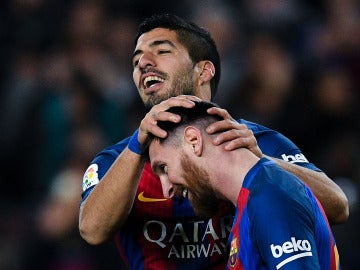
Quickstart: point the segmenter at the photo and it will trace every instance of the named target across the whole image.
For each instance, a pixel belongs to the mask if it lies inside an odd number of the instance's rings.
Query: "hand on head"
[[[158,104],[153,106],[151,109],[145,116],[140,123],[138,139],[141,144],[145,143],[150,133],[157,137],[165,138],[168,134],[157,125],[158,121],[168,121],[176,123],[181,120],[179,116],[175,114],[165,111],[172,107],[181,107],[190,108],[195,105],[194,101],[201,101],[201,99],[195,96],[187,95],[178,95],[180,96],[170,98]]]
[[[262,152],[258,146],[257,141],[253,133],[245,124],[241,124],[231,117],[227,110],[217,107],[213,107],[208,109],[208,113],[213,115],[217,115],[221,116],[224,120],[219,121],[215,122],[209,126],[206,130],[209,134],[219,133],[213,140],[213,145],[218,145],[225,144],[225,149],[231,151],[240,148],[247,148],[260,158],[263,156]]]

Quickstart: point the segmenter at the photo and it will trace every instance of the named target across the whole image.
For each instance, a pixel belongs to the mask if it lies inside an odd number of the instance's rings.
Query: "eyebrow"
[[[164,44],[167,44],[174,48],[176,48],[175,44],[172,41],[168,40],[155,40],[157,41],[153,41],[150,45],[151,48]],[[144,51],[140,50],[136,50],[136,52],[135,50],[132,56],[132,59],[137,55],[142,53]]]

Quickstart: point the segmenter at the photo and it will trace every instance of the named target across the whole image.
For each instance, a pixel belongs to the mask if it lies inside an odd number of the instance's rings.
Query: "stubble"
[[[186,67],[188,68],[181,69],[176,72],[173,77],[173,81],[172,82],[170,87],[169,85],[166,89],[162,89],[160,94],[157,92],[155,92],[149,96],[148,100],[143,103],[147,109],[151,109],[155,105],[171,97],[175,97],[181,95],[195,95],[195,83],[193,80],[193,69],[190,67]],[[166,77],[169,78],[169,74],[166,74]]]
[[[181,163],[184,173],[183,177],[186,181],[189,192],[191,193],[190,202],[196,214],[200,216],[207,217],[213,217],[218,213],[220,205],[222,204],[223,200],[220,200],[215,190],[210,186],[209,181],[209,177],[206,171],[195,164],[184,154],[181,158]]]

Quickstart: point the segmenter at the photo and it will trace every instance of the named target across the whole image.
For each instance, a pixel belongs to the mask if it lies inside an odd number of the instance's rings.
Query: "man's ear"
[[[211,61],[207,60],[205,60],[197,63],[198,70],[199,74],[199,81],[198,79],[199,85],[203,85],[203,84],[208,82],[214,77],[215,73],[215,69],[214,65]]]
[[[201,156],[203,149],[203,140],[201,132],[197,127],[191,126],[189,126],[184,129],[184,142],[188,150],[192,152],[196,155],[199,156]]]

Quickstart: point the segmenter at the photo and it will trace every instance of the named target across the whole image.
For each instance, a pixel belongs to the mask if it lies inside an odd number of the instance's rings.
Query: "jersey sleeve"
[[[261,125],[242,119],[237,122],[247,125],[248,128],[253,131],[254,135],[257,140],[259,147],[264,154],[276,158],[281,159],[288,162],[316,171],[322,171],[312,163],[309,162],[305,156],[301,151],[298,146],[284,135],[276,131]]]
[[[93,189],[100,181],[116,159],[125,148],[128,144],[129,138],[128,138],[121,141],[114,145],[108,147],[98,153],[95,157],[90,163],[87,169],[84,174],[83,178],[82,185],[83,190],[81,203],[87,198]]]
[[[268,269],[320,269],[315,237],[314,225],[315,219],[311,202],[306,196],[293,196],[291,195],[302,193],[298,190],[305,188],[301,184],[291,188],[294,192],[287,190],[281,190],[275,185],[267,183],[258,194],[252,194],[253,198],[249,202],[249,216],[251,225],[250,234],[252,239]]]

